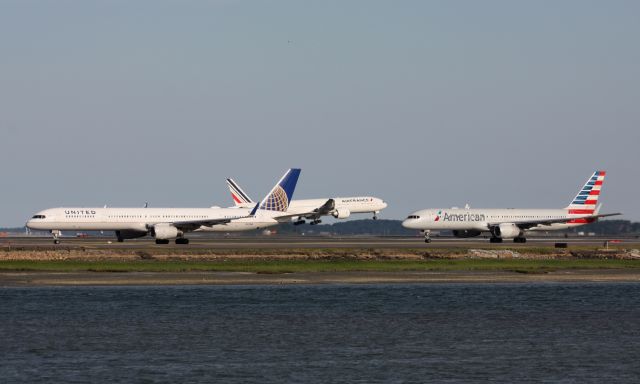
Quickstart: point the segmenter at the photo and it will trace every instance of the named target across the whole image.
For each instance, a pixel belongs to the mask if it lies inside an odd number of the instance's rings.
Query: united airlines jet
[[[67,230],[98,231],[115,231],[118,242],[149,235],[153,236],[157,244],[168,244],[171,239],[175,239],[175,244],[188,244],[189,240],[184,234],[193,231],[225,231],[259,229],[279,224],[280,216],[286,216],[301,170],[292,167],[285,174],[260,203],[248,208],[123,208],[52,208],[37,213],[27,223],[28,228],[38,230],[50,230],[53,236],[55,244],[59,244],[61,231]]]
[[[288,210],[288,215],[295,225],[305,224],[307,219],[311,225],[320,224],[322,216],[332,216],[339,219],[343,219],[347,218],[354,213],[373,213],[373,220],[377,219],[377,214],[383,209],[387,207],[387,203],[378,198],[366,196],[360,196],[356,197],[341,197],[318,199],[292,200]],[[235,206],[241,208],[254,206],[255,202],[248,196],[234,180],[229,178],[227,182]],[[280,219],[287,219],[283,217]]]
[[[620,213],[600,214],[598,202],[606,171],[597,171],[588,180],[569,205],[562,209],[471,209],[467,207],[463,209],[424,209],[410,214],[402,223],[405,228],[418,229],[424,232],[425,242],[431,242],[430,230],[452,230],[455,237],[464,238],[479,236],[483,233],[491,234],[490,242],[495,243],[501,242],[505,239],[512,239],[517,243],[526,243],[525,231],[544,231],[565,229],[594,222],[601,217],[620,215]]]

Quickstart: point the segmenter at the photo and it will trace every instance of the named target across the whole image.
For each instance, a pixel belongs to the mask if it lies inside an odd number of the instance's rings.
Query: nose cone
[[[416,220],[414,219],[405,219],[402,223],[403,228],[414,229],[412,225],[415,224],[412,222]]]
[[[380,209],[385,209],[388,205],[385,201],[381,200],[380,199],[380,204],[379,202]]]
[[[30,229],[40,229],[37,222],[33,219],[31,219],[26,222],[26,227]]]
[[[34,229],[38,230],[43,229],[47,229],[46,226],[46,222],[47,214],[50,212],[46,211],[41,211],[36,214],[26,222],[26,227],[30,229]]]
[[[402,227],[409,229],[421,229],[420,217],[417,213],[413,213],[407,217],[402,223]]]

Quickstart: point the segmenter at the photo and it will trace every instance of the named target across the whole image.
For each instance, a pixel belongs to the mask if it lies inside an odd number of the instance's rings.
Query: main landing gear
[[[424,242],[427,243],[431,243],[430,230],[424,230]]]
[[[189,239],[187,238],[176,238],[175,240],[175,244],[180,245],[185,245],[189,244]],[[170,243],[170,240],[168,239],[156,239],[155,242],[158,245],[165,245]]]
[[[60,240],[59,238],[61,235],[61,231],[57,230],[51,230],[51,233],[53,237],[53,243],[56,244],[60,244]]]
[[[499,237],[491,237],[490,239],[490,243],[502,243],[503,241],[503,239]]]
[[[294,222],[293,223],[294,227],[295,226],[301,225],[306,223],[306,221],[304,219],[300,218],[300,219]]]
[[[322,221],[320,219],[316,219],[312,221],[308,224],[312,225],[316,225],[321,223]]]

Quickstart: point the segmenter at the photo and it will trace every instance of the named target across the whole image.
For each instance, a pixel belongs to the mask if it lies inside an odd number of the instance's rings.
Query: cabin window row
[[[112,218],[177,218],[200,219],[204,219],[208,218],[206,216],[186,215],[131,215],[110,215],[107,217]]]

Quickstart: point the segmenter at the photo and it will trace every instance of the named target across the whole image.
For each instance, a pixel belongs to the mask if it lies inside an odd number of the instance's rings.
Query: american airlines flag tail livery
[[[262,201],[260,205],[256,205],[254,209],[244,208],[108,208],[54,208],[39,212],[26,223],[30,229],[51,231],[56,244],[60,242],[59,237],[62,231],[114,231],[119,242],[130,239],[152,235],[158,244],[168,244],[170,240],[175,239],[176,244],[188,244],[189,240],[184,237],[186,233],[196,231],[239,231],[259,229],[279,224],[282,216],[287,216],[286,212],[294,192],[301,169],[293,168],[288,170]]]
[[[569,206],[566,207],[568,214],[579,215],[591,215],[595,213],[597,214],[598,209],[597,206],[599,197],[606,173],[605,171],[596,171],[592,176],[585,184],[578,194],[574,198]],[[596,221],[593,219],[575,219],[571,224],[581,223],[583,224]]]
[[[353,213],[373,213],[373,218],[377,220],[377,214],[388,205],[382,199],[366,196],[360,196],[358,197],[339,197],[319,199],[290,200],[288,211],[289,215],[280,218],[281,222],[292,221],[294,225],[305,224],[307,219],[311,225],[320,224],[322,216],[332,216],[339,219],[347,218]],[[235,207],[240,208],[254,208],[256,204],[232,178],[226,179]]]
[[[606,173],[605,171],[596,171],[587,181],[569,205],[562,209],[472,209],[468,207],[464,209],[453,208],[449,209],[424,209],[410,214],[403,222],[404,228],[418,229],[424,232],[426,242],[430,242],[430,230],[451,230],[454,236],[462,238],[479,236],[484,233],[490,233],[490,242],[501,242],[505,239],[511,239],[515,242],[522,243],[526,242],[526,231],[540,231],[559,230],[591,223],[602,217],[620,215],[620,213],[600,214],[598,202]]]

